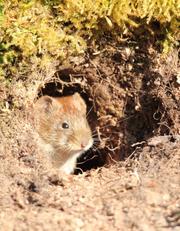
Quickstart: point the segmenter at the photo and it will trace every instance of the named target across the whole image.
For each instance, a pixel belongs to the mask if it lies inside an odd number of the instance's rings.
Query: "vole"
[[[77,158],[83,153],[89,149],[93,144],[92,133],[86,117],[86,104],[82,97],[77,93],[70,96],[58,97],[43,96],[38,99],[34,105],[34,111],[35,125],[37,132],[39,135],[39,143],[43,152],[50,157],[50,159],[52,162],[53,166],[58,168],[64,172],[68,174],[73,173],[76,166]]]

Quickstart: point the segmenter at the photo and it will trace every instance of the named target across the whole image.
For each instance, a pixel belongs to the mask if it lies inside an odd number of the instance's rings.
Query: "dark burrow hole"
[[[125,118],[120,123],[119,130],[124,133],[124,137],[120,147],[117,150],[115,154],[113,151],[112,157],[116,156],[115,160],[125,160],[136,148],[136,146],[132,147],[132,143],[133,144],[137,142],[145,141],[155,135],[157,135],[160,129],[160,124],[162,117],[162,113],[164,110],[162,103],[158,98],[151,95],[148,92],[143,95],[139,96],[139,100],[141,107],[140,111],[135,110],[136,102],[132,97],[127,98],[127,103],[124,110],[125,114]],[[58,77],[55,82],[51,82],[46,84],[44,88],[39,90],[39,96],[46,95],[57,97],[71,95],[76,92],[80,93],[87,105],[88,121],[91,127],[92,131],[94,131],[98,125],[98,118],[96,113],[93,108],[93,102],[90,98],[88,93],[88,89],[81,87],[81,81],[75,82],[71,75],[79,76],[70,69],[66,69],[58,72]],[[109,163],[115,163],[107,160],[107,156],[112,153],[106,147],[100,150],[98,148],[94,150],[91,149],[85,153],[78,159],[77,168],[75,174],[81,173],[88,170],[102,166]],[[162,130],[161,128],[161,134],[167,134],[170,132],[166,129]],[[111,141],[109,141],[113,144],[117,143],[114,140],[117,138],[112,136]],[[112,132],[113,135],[113,129]]]
[[[111,157],[110,159],[115,157],[115,163],[117,160],[121,161],[125,161],[130,155],[133,159],[135,155],[131,155],[133,154],[137,148],[142,148],[147,145],[147,140],[152,137],[157,135],[166,135],[170,132],[166,126],[162,126],[161,123],[162,118],[164,109],[162,108],[162,104],[160,100],[151,96],[147,94],[140,99],[140,103],[141,107],[139,110],[135,110],[136,104],[134,98],[130,97],[127,99],[127,103],[124,110],[125,116],[120,121],[118,131],[123,133],[123,139],[121,144],[119,148],[116,153],[107,152]],[[113,163],[113,161],[109,161],[107,162]],[[113,134],[113,129],[112,132]]]
[[[146,94],[141,97],[140,96],[140,101],[141,109],[138,111],[135,110],[135,106],[136,104],[133,98],[128,98],[127,103],[125,111],[126,116],[130,118],[129,119],[125,121],[124,126],[126,132],[125,133],[125,139],[127,143],[127,148],[125,151],[124,159],[125,159],[134,152],[136,148],[140,147],[141,148],[147,145],[147,140],[155,136],[164,135],[168,135],[171,133],[170,126],[171,128],[170,122],[168,118],[164,118],[165,109],[162,104],[161,100],[151,95],[147,92]],[[162,125],[164,120],[168,123],[169,126]]]
[[[131,117],[124,123],[126,124],[126,128],[129,134],[134,137],[136,142],[139,142],[147,139],[154,135],[154,134],[159,127],[159,123],[161,119],[162,114],[161,113],[159,100],[154,99],[150,96],[146,95],[140,100],[141,108],[139,111],[135,111],[135,103],[132,98],[128,100],[127,101],[126,109],[125,114],[126,112],[127,117]]]
[[[44,95],[46,95],[54,97],[59,97],[72,95],[77,92],[78,92],[85,101],[87,106],[87,118],[92,131],[92,132],[95,131],[97,124],[97,116],[93,109],[93,104],[92,100],[90,100],[87,91],[86,93],[86,89],[82,89],[80,83],[71,83],[71,80],[70,75],[72,72],[72,70],[66,69],[59,72],[58,73],[59,81],[57,78],[55,82],[50,82],[46,84],[43,88],[39,89],[39,91],[38,98]],[[102,166],[105,164],[105,160],[103,160],[102,156],[99,151],[98,148],[93,146],[93,148],[92,148],[83,154],[78,158],[77,167],[75,171],[75,174],[79,174],[85,171]]]

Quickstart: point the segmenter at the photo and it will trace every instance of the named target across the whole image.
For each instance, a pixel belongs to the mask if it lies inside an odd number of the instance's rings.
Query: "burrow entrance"
[[[72,95],[77,92],[78,92],[85,101],[87,106],[87,119],[93,133],[96,133],[96,128],[98,125],[98,119],[97,114],[94,109],[94,104],[93,100],[89,96],[86,87],[81,85],[80,81],[81,77],[81,76],[73,72],[73,70],[69,69],[63,69],[63,70],[56,73],[55,81],[47,83],[43,88],[39,89],[39,92],[38,97],[42,96],[43,95],[48,95],[54,97],[60,97]],[[100,141],[96,135],[96,141],[94,145],[90,150],[83,154],[82,155],[78,160],[76,173],[81,173],[81,172],[102,166],[105,164],[105,158],[103,158],[104,154],[103,155],[104,151],[100,152],[98,148]],[[75,80],[73,76],[71,75],[76,75],[77,79]]]
[[[61,69],[55,74],[53,82],[49,82],[45,84],[44,88],[39,89],[39,95],[62,96],[70,95],[75,92],[79,92],[86,102],[89,113],[88,117],[89,123],[93,131],[96,131],[98,141],[95,146],[95,149],[89,151],[82,156],[78,162],[78,167],[84,171],[96,167],[110,164],[120,160],[123,161],[133,153],[137,146],[133,144],[143,143],[146,146],[146,141],[153,136],[164,135],[171,135],[179,133],[179,115],[177,115],[178,99],[178,87],[174,80],[176,79],[175,75],[177,70],[172,68],[171,62],[177,67],[177,52],[164,61],[160,61],[158,54],[147,40],[143,40],[138,43],[134,41],[128,41],[123,44],[114,43],[105,39],[100,45],[104,52],[97,53],[90,49],[83,59],[72,63],[70,67]]]
[[[77,73],[71,69],[64,69],[56,73],[55,81],[45,84],[44,88],[39,89],[39,96],[46,95],[57,97],[71,95],[76,92],[79,92],[87,104],[88,120],[91,127],[92,131],[96,131],[96,136],[97,140],[94,148],[89,150],[79,158],[77,166],[77,172],[81,172],[119,161],[120,160],[125,160],[134,150],[133,144],[138,142],[145,141],[154,135],[158,131],[162,117],[162,112],[163,110],[161,101],[148,93],[144,95],[139,95],[138,102],[141,108],[137,108],[137,99],[129,96],[123,97],[120,93],[119,98],[109,98],[106,91],[108,86],[100,83],[90,84],[91,79],[89,80],[87,75]],[[111,105],[117,105],[117,111],[110,110],[108,106]],[[168,134],[170,132],[166,129],[164,133]],[[118,111],[119,105],[124,106]]]

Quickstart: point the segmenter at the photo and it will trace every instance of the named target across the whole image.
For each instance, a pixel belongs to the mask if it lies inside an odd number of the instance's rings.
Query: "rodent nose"
[[[81,143],[81,147],[82,149],[86,147],[87,145],[87,141],[82,141]]]

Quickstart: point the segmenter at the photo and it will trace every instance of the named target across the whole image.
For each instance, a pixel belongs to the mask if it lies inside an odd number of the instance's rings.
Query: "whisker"
[[[93,105],[89,110],[86,115],[86,117],[87,119],[89,115],[93,108]]]
[[[97,133],[96,135],[92,135],[93,138],[98,138],[98,137]]]
[[[72,139],[75,144],[78,145],[79,145],[79,142],[76,136],[74,135],[72,135]]]
[[[97,143],[96,141],[95,144],[94,142],[91,148],[95,147],[99,147],[100,146],[100,142]]]
[[[98,132],[95,130],[91,132],[93,133],[91,134],[96,134]]]
[[[93,139],[93,141],[98,141],[99,142],[100,141],[98,137],[92,137]]]
[[[75,167],[74,171],[75,170],[80,170],[82,175],[83,171],[80,167]]]
[[[120,131],[116,131],[110,130],[112,131],[107,131],[104,133],[109,134],[113,134],[111,133],[115,134],[118,134],[122,131],[118,130]],[[92,132],[92,137],[97,136],[98,136],[98,133],[97,132],[95,133]],[[100,130],[101,136],[105,136],[105,135],[101,133],[101,132]],[[100,129],[102,129],[101,127]],[[117,128],[116,127],[116,129],[117,129]]]
[[[96,143],[94,143],[92,147],[91,148],[91,149],[96,148],[98,149],[99,142],[98,144]]]
[[[91,151],[96,152],[98,152],[98,154],[101,154],[98,148],[95,148]]]
[[[94,139],[98,139],[98,135],[92,135],[93,140]]]
[[[97,131],[93,132],[92,131],[92,135],[98,135]]]
[[[64,153],[67,152],[71,151],[72,149],[70,145],[68,144],[69,145],[64,148]]]
[[[98,141],[93,142],[94,145],[99,145],[101,143]]]
[[[92,157],[83,161],[77,163],[79,164],[83,164],[89,161],[94,159],[95,158],[99,156],[97,155],[93,155]]]

